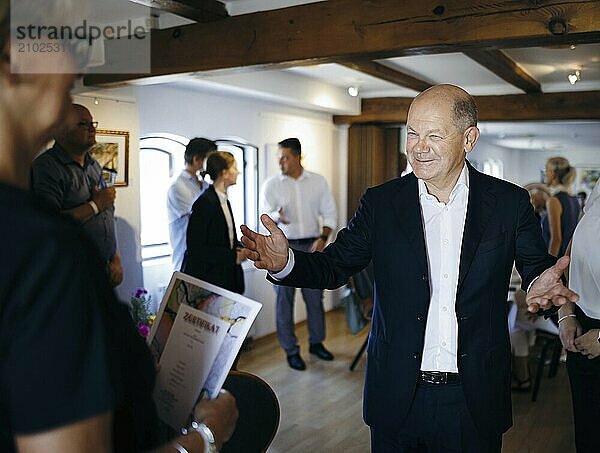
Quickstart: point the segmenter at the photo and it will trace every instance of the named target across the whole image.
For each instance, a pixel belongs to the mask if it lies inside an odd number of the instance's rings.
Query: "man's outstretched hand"
[[[545,270],[531,286],[527,294],[526,299],[528,307],[528,311],[534,313],[541,309],[546,309],[553,305],[559,306],[564,304],[568,301],[577,302],[580,296],[563,285],[560,279],[565,270],[568,266],[570,261],[569,257],[565,256],[559,259],[553,266]]]
[[[255,267],[261,269],[265,269],[271,272],[276,273],[282,270],[286,265],[288,261],[288,240],[272,219],[267,214],[262,214],[260,218],[262,223],[269,232],[270,236],[266,236],[253,231],[245,225],[241,225],[242,241],[245,247],[242,252],[246,258],[254,262]]]

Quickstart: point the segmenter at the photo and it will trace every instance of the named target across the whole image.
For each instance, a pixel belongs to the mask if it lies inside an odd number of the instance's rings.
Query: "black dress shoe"
[[[322,343],[318,343],[316,344],[311,344],[309,348],[310,353],[315,355],[321,359],[324,360],[329,361],[333,361],[334,357],[330,352],[326,350]]]
[[[304,361],[299,354],[293,354],[287,356],[287,360],[290,367],[296,370],[304,370],[306,369],[306,365]]]

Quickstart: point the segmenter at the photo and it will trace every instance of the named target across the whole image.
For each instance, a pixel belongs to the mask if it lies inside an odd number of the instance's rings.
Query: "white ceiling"
[[[553,151],[559,153],[566,153],[573,149],[600,152],[600,124],[592,121],[547,121],[545,122],[520,122],[516,123],[496,122],[486,122],[479,125],[482,139],[487,142],[510,149],[537,151]]]

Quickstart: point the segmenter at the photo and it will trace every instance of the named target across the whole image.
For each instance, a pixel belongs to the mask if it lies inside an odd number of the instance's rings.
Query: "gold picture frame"
[[[108,170],[108,173],[116,173],[114,180],[114,186],[128,186],[129,166],[129,131],[107,130],[96,130],[96,143],[89,151],[91,156],[98,161],[103,170]],[[103,171],[103,175],[107,172]]]

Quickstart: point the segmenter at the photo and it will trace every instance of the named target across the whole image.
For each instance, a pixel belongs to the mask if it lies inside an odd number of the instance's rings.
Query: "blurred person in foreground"
[[[271,235],[263,236],[242,225],[244,252],[256,267],[270,271],[270,279],[284,285],[335,289],[373,260],[375,287],[375,300],[369,339],[364,401],[364,419],[371,429],[371,446],[373,453],[419,451],[501,452],[502,434],[512,425],[510,382],[510,349],[506,313],[506,297],[514,260],[521,277],[530,311],[577,300],[577,295],[559,283],[569,259],[565,257],[557,262],[547,254],[526,190],[476,171],[465,159],[479,139],[475,99],[459,87],[447,84],[434,86],[416,96],[409,109],[407,124],[407,154],[414,173],[367,190],[355,215],[332,243],[321,252],[308,253],[290,249],[285,235],[265,213],[260,218]]]
[[[67,52],[19,53],[15,42],[9,40],[9,0],[0,0],[0,214],[0,235],[9,239],[0,250],[0,259],[6,268],[0,275],[0,446],[1,452],[90,452],[183,451],[174,444],[158,438],[158,422],[151,396],[155,372],[149,350],[133,326],[126,306],[117,301],[95,247],[77,224],[35,202],[28,191],[30,165],[34,157],[65,122],[71,100],[69,93],[79,69]],[[226,394],[215,400],[198,403],[194,415],[213,431],[218,448],[234,431],[237,412],[233,396]],[[42,10],[37,2],[23,0],[12,4],[43,16],[30,18],[34,24],[69,20],[76,7],[72,2],[57,0],[45,2]],[[198,431],[175,439],[191,453],[211,451]],[[11,58],[15,68],[28,66],[30,73],[11,72]]]
[[[597,431],[600,417],[600,243],[597,238],[600,231],[600,184],[597,183],[584,207],[584,214],[575,230],[570,247],[566,252],[571,258],[569,273],[569,286],[581,296],[577,304],[568,303],[561,307],[558,316],[561,342],[567,350],[567,368],[570,380],[575,427],[577,453],[589,453],[600,452],[600,436]]]

